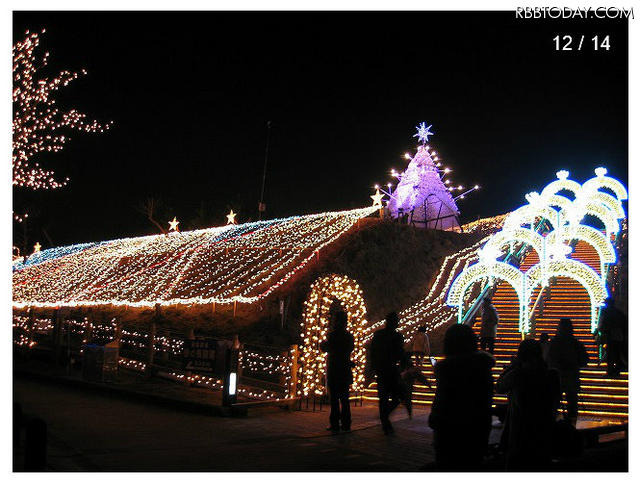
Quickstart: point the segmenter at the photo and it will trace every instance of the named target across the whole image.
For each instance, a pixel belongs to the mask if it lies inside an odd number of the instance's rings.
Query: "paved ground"
[[[14,376],[14,400],[21,403],[25,416],[37,416],[47,421],[49,438],[48,469],[55,471],[414,471],[433,463],[432,433],[427,424],[429,408],[416,408],[413,419],[409,420],[403,408],[398,408],[392,417],[396,433],[386,437],[382,432],[377,415],[377,406],[371,404],[352,408],[353,432],[346,434],[332,435],[324,430],[328,422],[328,409],[289,411],[278,409],[251,409],[248,416],[243,418],[215,417],[165,404],[161,405],[133,398],[122,393],[109,394],[57,382]],[[588,451],[577,461],[560,463],[558,470],[610,471],[627,469],[627,442],[623,441]],[[22,447],[14,453],[14,470],[21,470],[24,457]],[[148,382],[145,387],[147,391],[159,392],[166,383]],[[178,385],[170,387],[174,397],[193,391]],[[490,441],[498,442],[501,428],[494,428]],[[194,400],[203,401],[204,395],[197,391]],[[497,462],[491,470],[501,470]],[[589,426],[589,422],[582,422],[579,427]]]
[[[252,410],[246,418],[211,417],[116,397],[110,397],[55,384],[17,378],[14,382],[14,400],[21,402],[25,414],[40,416],[47,422],[50,440],[49,463],[51,470],[167,471],[190,470],[277,471],[305,471],[358,470],[362,471],[415,470],[432,461],[431,432],[426,423],[428,410],[418,409],[412,421],[408,419],[405,412],[398,409],[393,417],[396,433],[391,436],[383,435],[377,419],[377,408],[372,405],[353,408],[353,429],[352,433],[333,436],[324,430],[327,424],[328,414],[326,406],[320,411]],[[16,453],[16,470],[20,465],[20,453]]]

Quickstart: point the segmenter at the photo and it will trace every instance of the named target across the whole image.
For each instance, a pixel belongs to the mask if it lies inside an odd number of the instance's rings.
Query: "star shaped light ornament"
[[[435,133],[430,132],[432,125],[426,126],[426,122],[422,122],[419,126],[416,127],[417,131],[417,133],[412,137],[417,137],[422,144],[426,144],[429,140],[427,138]]]
[[[378,188],[376,188],[376,192],[375,194],[370,196],[371,199],[372,197],[373,202],[372,206],[378,208],[382,208],[382,199],[384,195],[382,194]]]
[[[178,231],[178,224],[181,222],[177,221],[177,220],[175,216],[174,216],[173,220],[168,222],[170,226],[169,231]]]
[[[237,214],[233,212],[232,208],[229,213],[226,217],[227,217],[227,225],[236,224],[235,218]]]
[[[41,244],[39,242],[35,242],[37,243],[34,246],[34,254],[40,252],[41,250]]]

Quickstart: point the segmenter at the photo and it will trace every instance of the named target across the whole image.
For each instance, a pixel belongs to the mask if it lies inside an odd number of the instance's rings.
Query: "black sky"
[[[463,221],[505,212],[523,204],[525,192],[541,189],[563,167],[580,183],[593,174],[594,167],[605,164],[613,175],[627,183],[627,21],[519,21],[512,12],[455,13],[379,12],[326,13],[108,12],[14,13],[14,40],[20,39],[26,30],[48,29],[42,38],[43,51],[50,51],[52,69],[87,69],[89,74],[60,92],[59,105],[76,108],[102,121],[114,120],[112,131],[101,135],[70,133],[72,138],[63,152],[40,158],[41,164],[71,178],[68,189],[34,194],[21,189],[14,191],[15,209],[37,206],[30,226],[31,236],[49,246],[42,233],[43,228],[56,245],[152,233],[156,230],[133,208],[151,194],[164,202],[163,216],[181,219],[181,227],[222,225],[230,208],[239,213],[240,222],[256,218],[261,181],[267,120],[273,123],[266,196],[268,218],[369,205],[374,182],[387,183],[389,168],[404,169],[403,152],[415,149],[414,128],[421,120],[433,125],[432,145],[454,171],[453,182],[482,185],[483,190],[460,203]],[[610,35],[611,51],[555,52],[552,38],[558,34],[585,35],[585,44],[594,35]]]

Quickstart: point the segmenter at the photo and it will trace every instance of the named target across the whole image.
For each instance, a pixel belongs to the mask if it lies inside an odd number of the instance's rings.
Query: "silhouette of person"
[[[607,372],[609,376],[618,377],[621,371],[624,367],[623,360],[623,356],[625,351],[627,334],[627,318],[622,311],[615,307],[615,302],[613,298],[609,297],[605,302],[606,306],[602,310],[600,319],[599,328],[602,340],[606,345],[606,350]]]
[[[445,359],[438,362],[434,369],[437,385],[434,400],[429,418],[429,425],[434,431],[434,445],[436,465],[441,470],[472,470],[481,467],[488,445],[488,439],[491,428],[493,389],[493,379],[491,370],[495,363],[495,357],[477,349],[477,339],[471,327],[465,325],[455,324],[446,331],[444,339],[444,348]]]
[[[567,403],[567,411],[566,420],[575,426],[577,421],[578,409],[578,394],[580,387],[580,368],[587,366],[589,358],[584,345],[574,336],[572,322],[570,318],[561,318],[559,321],[556,334],[552,339],[550,343],[549,354],[549,366],[558,370],[560,377],[560,383],[561,391],[565,396]]]
[[[543,358],[541,343],[535,340],[529,339],[520,343],[516,357],[500,376],[496,384],[496,392],[508,394],[509,401],[502,442],[506,449],[506,470],[526,471],[531,470],[545,470],[551,462],[552,435],[556,412],[560,401],[560,385],[559,376],[556,370],[549,369]]]
[[[372,367],[376,375],[380,418],[385,435],[393,432],[393,428],[389,419],[391,413],[406,396],[400,375],[401,369],[408,367],[408,359],[403,347],[403,337],[396,331],[399,321],[398,313],[392,312],[387,314],[385,327],[375,332],[370,345],[370,354]]]
[[[430,344],[428,336],[426,333],[426,326],[420,326],[409,343],[408,348],[411,355],[415,356],[415,362],[417,367],[422,367],[422,362],[424,357],[430,355]]]
[[[327,362],[327,381],[329,392],[331,409],[330,414],[330,426],[326,429],[336,433],[341,429],[345,431],[350,431],[351,425],[351,415],[349,399],[349,388],[353,380],[352,371],[353,364],[350,360],[350,356],[354,348],[354,338],[347,330],[348,315],[343,311],[337,311],[334,316],[333,328],[329,333],[327,339],[320,344],[320,349],[328,353]]]
[[[550,337],[548,333],[544,332],[543,331],[540,335],[539,341],[541,346],[543,360],[548,363],[550,342]]]
[[[485,297],[483,301],[482,316],[480,336],[480,343],[482,351],[487,351],[492,354],[494,353],[495,342],[497,331],[497,327],[499,320],[498,314],[489,297]]]

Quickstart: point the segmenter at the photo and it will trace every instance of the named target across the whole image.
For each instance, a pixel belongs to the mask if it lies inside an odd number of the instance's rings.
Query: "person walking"
[[[415,365],[419,368],[421,368],[424,357],[430,355],[430,344],[428,335],[426,333],[426,326],[423,325],[419,327],[417,332],[415,333],[408,346],[408,350],[411,355],[415,357]]]
[[[333,328],[325,341],[320,344],[320,349],[328,353],[327,362],[327,381],[329,392],[331,409],[329,419],[331,424],[327,429],[337,434],[341,429],[346,432],[350,431],[351,425],[351,415],[349,399],[349,388],[353,380],[352,371],[353,366],[350,357],[354,347],[354,338],[347,330],[348,315],[343,311],[335,313]]]
[[[495,342],[497,331],[497,327],[499,320],[498,314],[489,297],[485,297],[483,301],[480,337],[480,343],[482,351],[487,351],[492,354],[494,353]]]
[[[624,357],[626,346],[627,331],[628,327],[627,323],[627,319],[623,312],[616,308],[614,299],[610,297],[605,300],[605,306],[602,311],[598,328],[601,336],[601,342],[606,345],[607,374],[615,378],[620,376],[620,373],[624,367]]]
[[[549,369],[543,358],[542,346],[538,341],[530,339],[521,342],[515,359],[504,371],[497,380],[496,389],[498,393],[508,394],[508,406],[502,443],[506,450],[506,469],[512,471],[539,471],[546,470],[551,461],[552,436],[556,413],[560,400],[560,383],[557,371]]]
[[[572,322],[570,318],[561,318],[559,321],[556,334],[552,339],[550,343],[549,354],[549,363],[550,367],[558,370],[560,378],[560,388],[566,399],[567,403],[567,413],[565,419],[574,426],[576,425],[578,412],[578,393],[580,389],[580,368],[584,367],[588,364],[589,357],[584,345],[574,336]]]
[[[385,434],[391,434],[393,430],[389,417],[392,412],[402,400],[406,400],[404,386],[401,381],[401,370],[408,366],[408,359],[403,347],[403,339],[400,333],[396,332],[400,318],[396,312],[387,313],[385,327],[375,332],[370,345],[370,355],[372,368],[376,375],[379,404],[379,412],[383,430]]]
[[[434,431],[434,445],[436,465],[440,470],[475,470],[481,467],[488,447],[488,440],[492,422],[493,378],[491,370],[495,364],[495,357],[483,351],[478,351],[477,339],[471,327],[465,325],[455,324],[446,331],[444,338],[444,351],[445,359],[438,362],[434,369],[437,384],[434,400],[429,418],[429,425]]]

